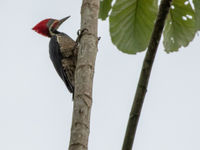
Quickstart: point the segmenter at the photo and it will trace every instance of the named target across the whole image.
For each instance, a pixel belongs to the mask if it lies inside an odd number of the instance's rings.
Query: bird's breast
[[[74,55],[74,52],[76,48],[76,42],[71,38],[67,35],[62,34],[60,35],[55,36],[57,37],[57,42],[58,42],[60,47],[60,51],[64,58],[65,57],[69,57]]]

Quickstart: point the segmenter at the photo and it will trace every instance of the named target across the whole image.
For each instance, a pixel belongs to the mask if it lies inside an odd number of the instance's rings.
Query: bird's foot
[[[76,40],[76,43],[79,43],[81,39],[81,38],[86,30],[87,31],[89,30],[86,28],[83,29],[79,29],[77,32],[77,36],[78,36]]]

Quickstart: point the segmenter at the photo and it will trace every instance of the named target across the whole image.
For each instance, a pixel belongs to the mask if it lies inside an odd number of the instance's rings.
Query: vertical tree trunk
[[[147,90],[148,83],[152,68],[154,60],[157,50],[160,40],[161,36],[164,26],[165,21],[171,5],[172,0],[162,0],[160,5],[158,14],[157,19],[155,23],[154,28],[145,58],[143,64],[136,92],[129,119],[127,127],[123,145],[122,150],[132,150],[132,147],[134,139],[136,132],[137,126],[139,119],[144,100]]]
[[[97,31],[99,7],[99,0],[83,0],[81,10],[81,30],[86,29],[83,34],[80,40],[80,43],[76,68],[75,75],[75,91],[73,111],[73,115],[71,131],[71,135],[69,147],[69,150],[88,150],[88,141],[90,129],[90,117],[92,102],[92,91],[94,71],[97,49],[98,40],[97,35]]]

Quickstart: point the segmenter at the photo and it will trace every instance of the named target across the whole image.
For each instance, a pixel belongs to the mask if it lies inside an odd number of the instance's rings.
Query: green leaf
[[[167,53],[175,51],[179,51],[177,50],[182,46],[186,47],[189,43],[189,42],[193,40],[194,37],[196,32],[195,19],[194,15],[194,11],[191,6],[188,0],[174,0],[171,7],[167,20],[164,31],[164,39],[163,43],[165,48],[165,50]]]
[[[200,30],[200,0],[193,0],[193,2],[195,9],[195,14],[196,24],[197,30]]]
[[[111,10],[111,6],[112,0],[102,0],[101,2],[100,0],[100,4],[99,17],[100,19],[105,20],[108,16],[109,11]]]
[[[112,41],[117,47],[120,51],[130,54],[135,54],[138,52],[143,51],[147,48],[153,28],[158,8],[158,1],[156,0],[116,0],[116,2],[113,7],[112,10],[109,21],[110,21],[110,32]]]

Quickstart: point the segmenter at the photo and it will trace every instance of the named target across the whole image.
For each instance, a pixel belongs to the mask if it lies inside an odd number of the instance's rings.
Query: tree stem
[[[165,21],[171,5],[172,0],[162,0],[160,5],[158,14],[154,28],[145,58],[143,64],[136,92],[133,104],[131,110],[129,118],[125,136],[123,145],[122,150],[132,150],[132,147],[134,140],[139,119],[144,100],[146,93],[150,75],[154,60],[157,50],[160,40],[162,32],[164,27]]]
[[[90,129],[90,117],[92,102],[92,91],[94,71],[97,49],[98,40],[97,35],[98,16],[99,8],[99,0],[83,0],[81,10],[81,30],[85,29],[82,36],[80,40],[80,46],[79,46],[77,62],[75,74],[75,91],[73,111],[73,117],[72,122],[70,142],[69,146],[69,150],[88,150],[88,141]]]

